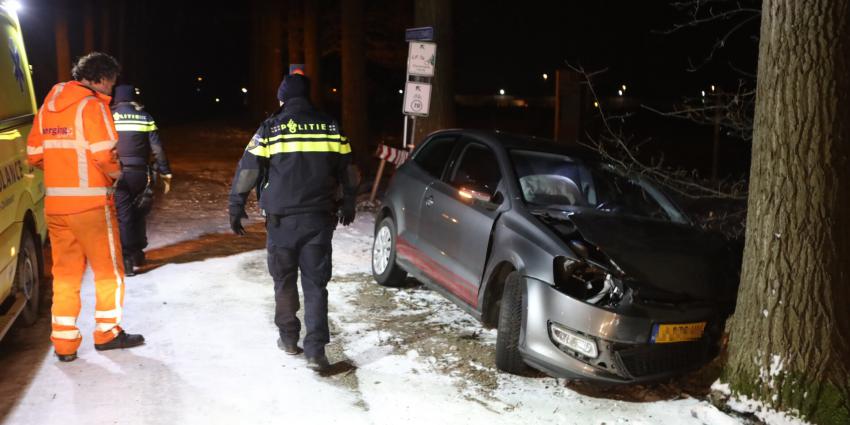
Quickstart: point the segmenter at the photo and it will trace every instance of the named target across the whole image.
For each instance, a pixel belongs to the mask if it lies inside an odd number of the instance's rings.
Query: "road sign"
[[[409,43],[409,50],[407,71],[409,75],[429,77],[433,77],[436,59],[436,51],[437,47],[436,43],[414,41]]]
[[[435,32],[433,27],[420,27],[416,28],[409,28],[405,30],[405,41],[430,41],[434,40]]]
[[[430,103],[431,85],[427,83],[411,82],[407,82],[405,90],[404,98],[403,113],[407,115],[420,116],[428,116]]]

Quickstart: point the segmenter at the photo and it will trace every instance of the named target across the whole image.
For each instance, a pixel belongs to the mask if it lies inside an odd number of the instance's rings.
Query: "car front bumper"
[[[524,277],[523,327],[520,336],[520,351],[526,363],[553,376],[567,378],[614,382],[638,382],[662,379],[698,368],[716,356],[718,338],[713,330],[722,328],[716,311],[710,308],[688,309],[654,309],[645,318],[620,314],[591,305],[572,298],[558,291],[547,283],[530,277]],[[692,342],[658,344],[650,343],[654,325],[661,323],[687,323],[709,321],[705,334],[701,340]],[[597,357],[592,359],[556,344],[550,336],[549,327],[552,323],[576,332],[595,341],[599,353]]]

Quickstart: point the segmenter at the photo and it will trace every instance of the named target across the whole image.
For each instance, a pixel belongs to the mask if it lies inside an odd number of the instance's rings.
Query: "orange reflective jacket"
[[[27,150],[29,163],[44,170],[44,180],[46,189],[45,214],[73,214],[99,207],[111,202],[112,187],[114,182],[120,175],[120,165],[114,152],[118,137],[109,110],[110,97],[94,91],[75,81],[55,85],[47,96],[34,121],[33,128],[28,138]]]

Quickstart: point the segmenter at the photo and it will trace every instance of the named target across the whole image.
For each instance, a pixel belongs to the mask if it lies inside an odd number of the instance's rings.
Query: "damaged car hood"
[[[737,286],[733,276],[737,276],[729,259],[729,252],[723,239],[688,225],[631,217],[589,212],[570,214],[569,219],[584,239],[595,246],[612,260],[626,275],[640,298],[650,301],[671,302],[703,301],[727,303],[733,297]]]

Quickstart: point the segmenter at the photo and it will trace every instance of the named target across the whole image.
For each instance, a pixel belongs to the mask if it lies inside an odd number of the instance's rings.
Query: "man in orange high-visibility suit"
[[[114,58],[102,53],[95,52],[79,58],[72,71],[74,81],[57,84],[52,88],[35,118],[27,149],[30,164],[43,169],[46,190],[45,211],[52,248],[53,274],[52,341],[59,361],[73,361],[82,340],[76,321],[81,308],[80,291],[87,260],[93,268],[96,294],[94,342],[97,350],[127,348],[144,344],[143,336],[125,333],[121,327],[124,291],[124,274],[120,241],[112,196],[114,182],[119,178],[121,169],[115,151],[117,135],[109,107],[111,91],[120,72],[120,66]]]

